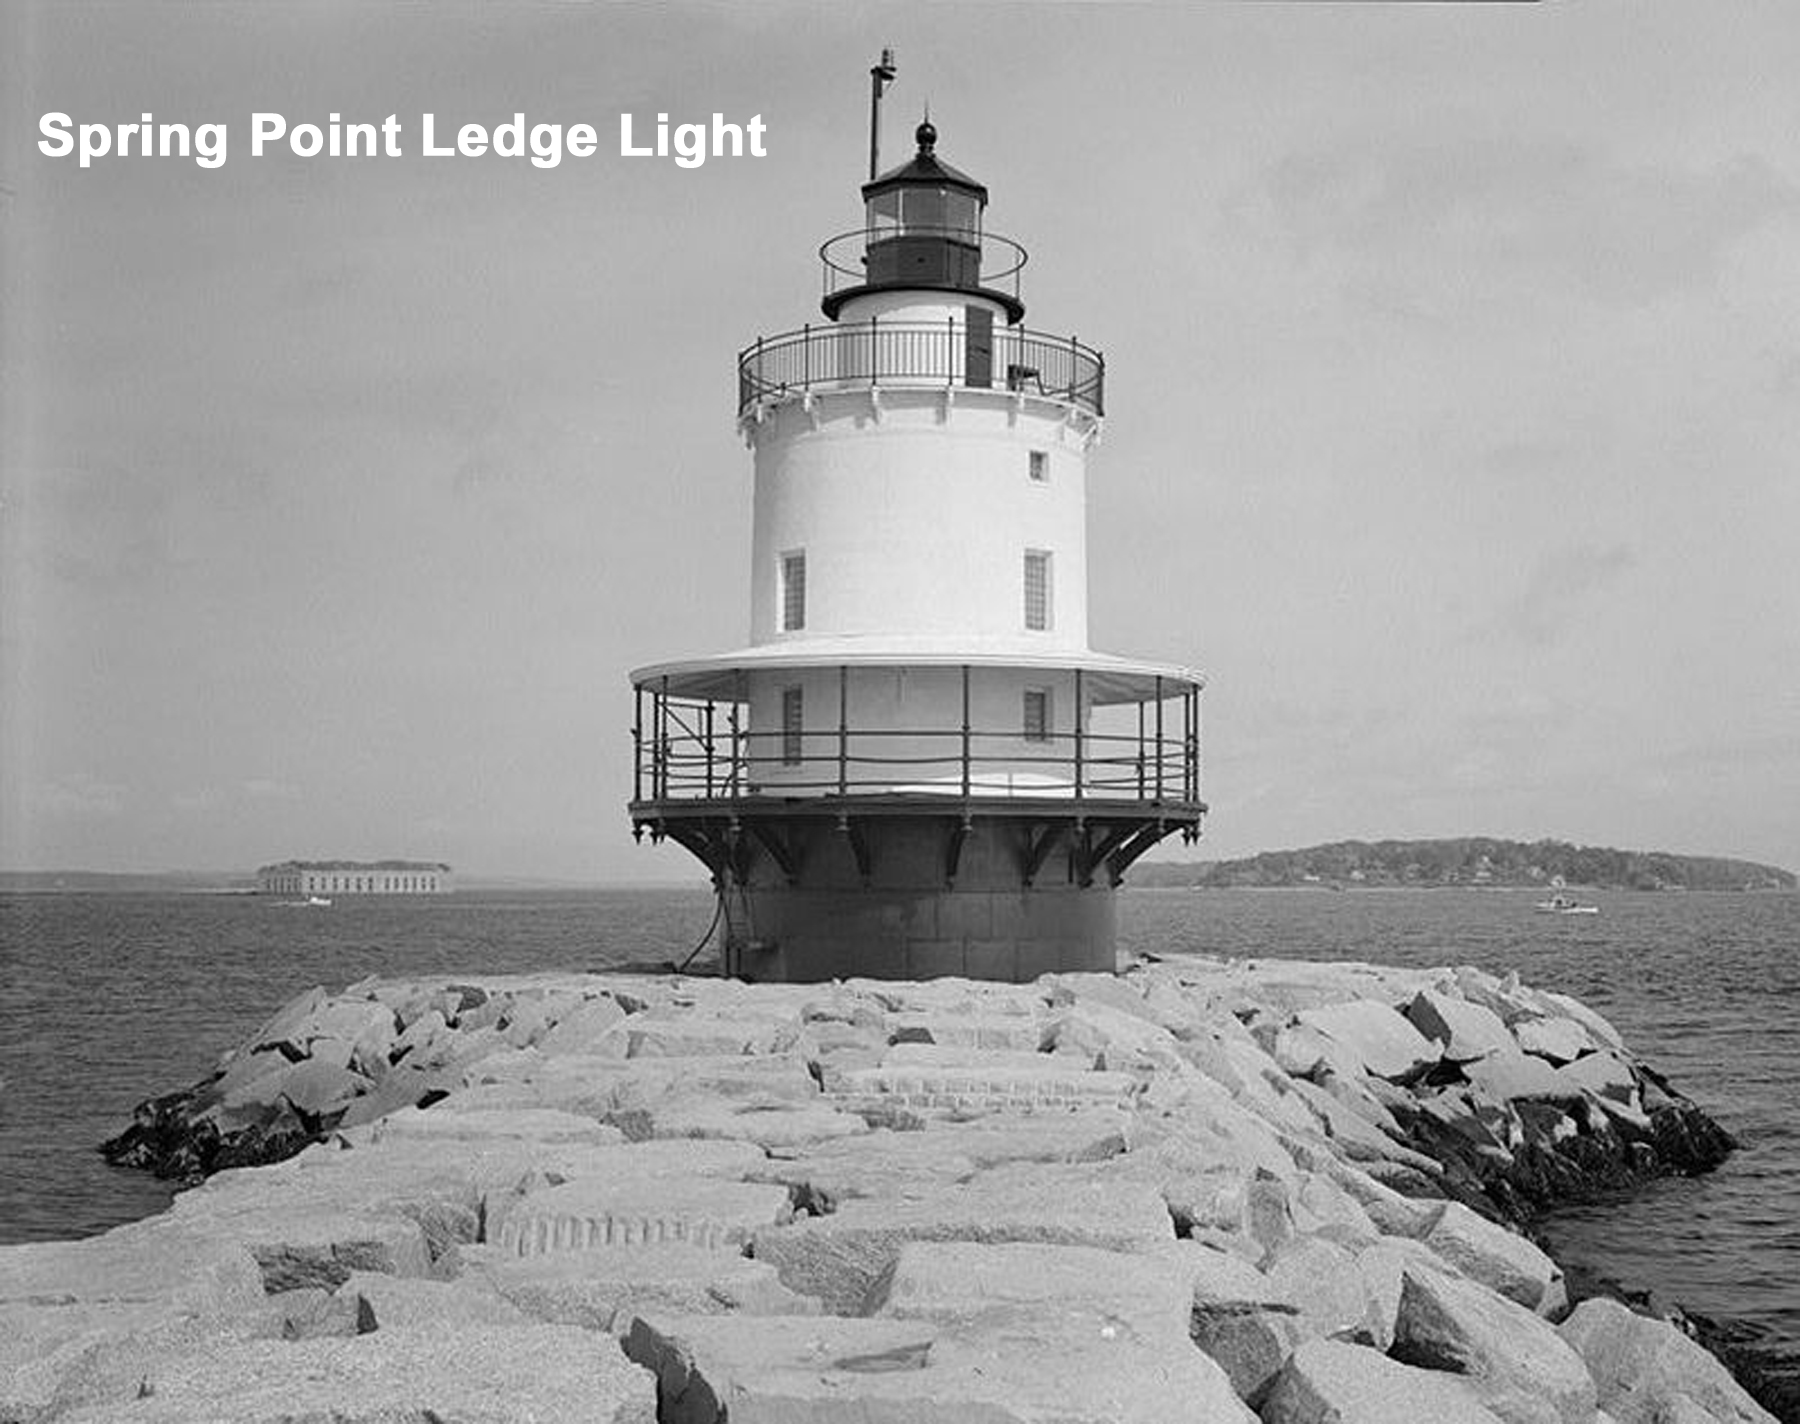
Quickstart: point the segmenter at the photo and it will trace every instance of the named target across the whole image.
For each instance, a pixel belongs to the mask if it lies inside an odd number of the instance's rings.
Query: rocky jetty
[[[146,1104],[110,1155],[198,1182],[162,1216],[80,1242],[0,1248],[0,1421],[661,1421],[665,1424],[1111,1424],[1262,1420],[1262,1424],[1742,1424],[1773,1419],[1677,1326],[1596,1298],[1570,1309],[1561,1270],[1510,1222],[1537,1202],[1659,1171],[1700,1171],[1729,1148],[1725,1135],[1634,1058],[1607,1022],[1576,1002],[1475,971],[1184,959],[1013,986],[956,980],[767,986],[676,976],[552,976],[365,983],[289,1003],[196,1089]]]

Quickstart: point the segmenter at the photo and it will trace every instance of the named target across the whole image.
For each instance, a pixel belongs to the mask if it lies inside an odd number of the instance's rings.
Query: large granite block
[[[1720,1424],[1776,1424],[1775,1417],[1758,1405],[1714,1357],[1670,1323],[1637,1315],[1618,1302],[1596,1297],[1583,1302],[1559,1328],[1560,1335],[1582,1356],[1597,1384],[1600,1404],[1620,1424],[1660,1424],[1685,1409]]]
[[[835,1314],[862,1314],[868,1306],[871,1290],[909,1241],[1020,1242],[1098,1247],[1109,1250],[1151,1250],[1173,1239],[1173,1225],[1159,1192],[1149,1183],[1102,1179],[1078,1167],[1033,1165],[997,1168],[980,1174],[956,1190],[919,1199],[862,1199],[848,1201],[836,1213],[756,1232],[753,1255],[776,1264],[785,1285],[818,1298]]]
[[[1300,1346],[1282,1367],[1261,1407],[1262,1424],[1502,1424],[1502,1419],[1481,1404],[1474,1394],[1454,1376],[1408,1367],[1365,1347],[1316,1338]]]
[[[546,1420],[578,1420],[607,1424],[656,1424],[653,1376],[624,1359],[611,1338],[570,1327],[533,1324],[496,1329],[466,1326],[394,1327],[358,1335],[287,1342],[222,1338],[151,1363],[132,1398],[96,1404],[64,1416],[70,1424],[196,1424],[200,1421],[229,1421],[233,1424],[288,1424],[297,1420],[328,1420],[335,1424],[385,1424],[423,1420],[480,1420],[484,1424],[540,1424]]]
[[[1055,1309],[1013,1304],[950,1326],[911,1320],[754,1317],[640,1317],[626,1340],[626,1354],[657,1372],[660,1424],[990,1424],[1256,1424],[1216,1367],[1191,1346],[1172,1351],[1163,1340],[1144,1342],[1126,1326],[1060,1322]]]
[[[715,1250],[733,1249],[763,1228],[784,1223],[792,1216],[789,1193],[779,1185],[669,1176],[579,1180],[533,1190],[509,1202],[489,1221],[488,1240],[518,1257],[598,1247],[685,1243]]]
[[[1404,1272],[1390,1355],[1403,1363],[1465,1376],[1483,1404],[1510,1424],[1591,1424],[1597,1401],[1594,1381],[1580,1356],[1542,1318],[1472,1281],[1409,1266]]]
[[[708,1314],[733,1312],[795,1316],[819,1313],[818,1303],[783,1287],[772,1264],[679,1242],[658,1245],[596,1248],[520,1258],[495,1247],[463,1247],[458,1260],[465,1280],[473,1278],[535,1320],[618,1334],[626,1331],[635,1315],[646,1313]]]

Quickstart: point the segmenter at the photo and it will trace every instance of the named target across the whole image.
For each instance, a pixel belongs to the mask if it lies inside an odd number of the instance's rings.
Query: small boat
[[[330,907],[333,903],[330,898],[316,895],[309,895],[308,898],[275,902],[284,907],[297,908],[320,907]]]
[[[1595,905],[1583,904],[1570,897],[1559,894],[1553,896],[1550,900],[1537,903],[1535,907],[1538,912],[1572,915],[1598,915],[1599,907]]]

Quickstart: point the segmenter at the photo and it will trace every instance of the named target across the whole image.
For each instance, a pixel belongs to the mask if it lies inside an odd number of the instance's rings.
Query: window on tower
[[[1050,741],[1051,729],[1051,691],[1047,688],[1028,688],[1023,691],[1023,736],[1026,741],[1045,742]]]
[[[788,766],[799,766],[803,760],[803,687],[796,685],[783,688],[782,696],[782,763]]]
[[[1033,449],[1029,454],[1028,470],[1030,479],[1035,482],[1044,483],[1048,481],[1048,459],[1047,452]]]
[[[806,625],[806,560],[803,550],[783,554],[781,561],[781,627],[783,631],[803,630]]]
[[[1051,625],[1051,553],[1045,550],[1027,549],[1024,555],[1023,586],[1024,621],[1026,629],[1036,631],[1048,630]]]

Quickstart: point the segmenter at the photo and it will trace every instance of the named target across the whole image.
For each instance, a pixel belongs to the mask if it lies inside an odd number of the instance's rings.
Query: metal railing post
[[[1078,801],[1083,795],[1084,743],[1083,671],[1078,667],[1075,671],[1074,744],[1074,796]]]
[[[668,675],[661,677],[660,687],[656,699],[656,732],[657,750],[655,784],[656,799],[666,799],[668,795],[668,714],[667,709]]]
[[[740,725],[740,704],[735,695],[737,689],[734,688],[734,698],[731,705],[729,720],[729,727],[731,739],[731,762],[730,783],[731,795],[734,799],[742,794],[744,769]]]
[[[848,734],[847,709],[847,665],[839,665],[839,717],[838,740],[838,789],[840,796],[847,795],[848,789],[847,766]]]
[[[1137,781],[1137,797],[1140,801],[1144,799],[1145,789],[1145,751],[1144,742],[1146,726],[1143,704],[1140,700],[1137,704],[1137,752],[1136,759]]]
[[[705,795],[707,800],[712,800],[714,789],[714,771],[715,751],[714,728],[714,701],[709,698],[705,705],[704,727],[705,749]]]
[[[970,666],[964,663],[961,667],[961,699],[962,703],[961,734],[961,787],[963,798],[968,798],[971,792],[971,731],[970,708]]]
[[[1158,805],[1162,804],[1164,791],[1164,728],[1163,679],[1159,674],[1155,679],[1154,687],[1156,700],[1155,728],[1156,732],[1156,793],[1155,800]]]
[[[633,726],[634,746],[634,801],[643,801],[643,689],[641,685],[634,685],[634,722]]]
[[[1199,750],[1199,688],[1190,686],[1188,693],[1189,712],[1187,762],[1190,785],[1190,800],[1196,802],[1200,799],[1200,775],[1198,762]]]
[[[1195,799],[1192,786],[1192,688],[1184,688],[1183,695],[1183,800],[1190,802]]]

